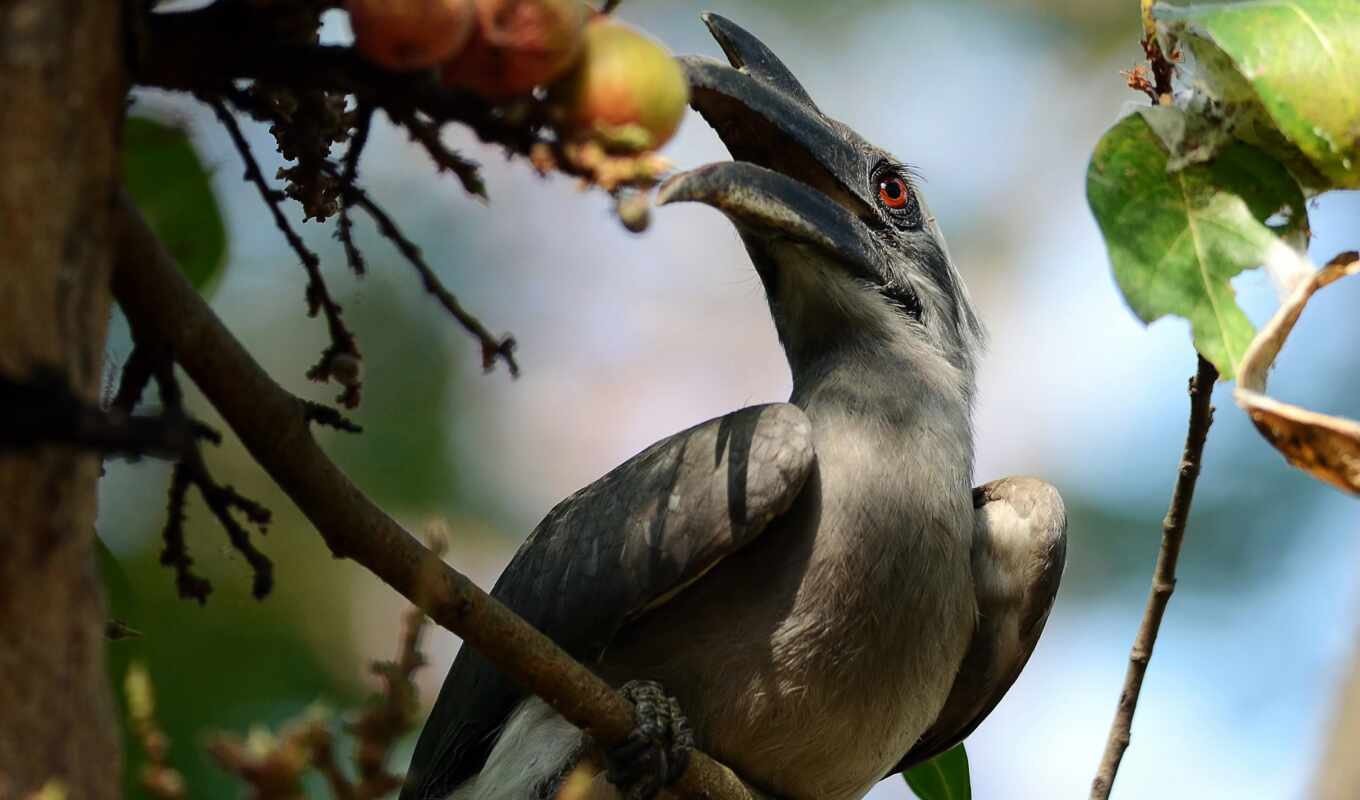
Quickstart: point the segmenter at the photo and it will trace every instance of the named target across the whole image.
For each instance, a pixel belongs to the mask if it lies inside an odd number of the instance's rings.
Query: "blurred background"
[[[978,404],[978,482],[1007,474],[1036,473],[1060,487],[1071,515],[1068,572],[1043,641],[1015,688],[968,742],[978,798],[1084,797],[1103,746],[1144,602],[1185,429],[1194,356],[1183,321],[1141,326],[1120,300],[1083,189],[1092,146],[1127,104],[1141,102],[1118,75],[1141,57],[1134,0],[1003,0],[798,3],[769,0],[710,0],[705,7],[735,18],[785,58],[823,109],[915,165],[991,335]],[[469,200],[451,178],[436,178],[423,152],[381,123],[361,165],[361,178],[422,246],[449,286],[493,329],[517,336],[523,377],[481,373],[476,346],[420,288],[414,275],[362,217],[357,218],[371,274],[354,280],[328,225],[303,225],[359,338],[367,369],[361,437],[325,436],[327,448],[366,491],[415,531],[442,524],[451,533],[450,561],[487,588],[533,525],[554,503],[662,436],[744,405],[787,398],[790,382],[757,279],[731,226],[711,208],[660,208],[645,235],[624,232],[603,193],[579,193],[570,179],[539,180],[527,166],[450,129],[450,143],[483,162],[492,203]],[[1114,795],[1123,798],[1291,798],[1305,796],[1358,626],[1356,503],[1292,470],[1259,438],[1222,385],[1179,575]],[[166,465],[112,463],[101,487],[99,533],[122,567],[113,590],[115,611],[145,636],[111,645],[115,677],[132,657],[147,661],[159,694],[159,712],[195,798],[234,798],[238,790],[209,764],[199,744],[208,732],[279,722],[316,703],[343,709],[373,690],[367,663],[394,654],[402,599],[352,563],[334,560],[291,505],[230,438],[207,456],[218,478],[267,503],[276,518],[261,546],[276,561],[277,589],[262,604],[249,598],[249,570],[196,499],[190,503],[189,548],[216,590],[204,609],[175,598],[173,574],[156,564],[169,474]],[[323,322],[304,317],[303,274],[252,188],[239,180],[240,160],[209,113],[182,98],[145,93],[136,111],[185,124],[210,168],[228,227],[229,264],[209,293],[216,311],[283,385],[304,396],[329,402],[337,392],[302,377],[326,342]],[[1341,283],[1312,304],[1271,382],[1282,396],[1330,412],[1360,414],[1353,344],[1360,332],[1360,284]],[[619,14],[681,51],[720,55],[691,3],[626,0]],[[1315,261],[1357,244],[1360,195],[1328,195],[1311,204]],[[683,168],[728,157],[715,135],[693,114],[666,152]],[[430,703],[459,642],[433,628],[421,685]],[[1274,290],[1261,272],[1234,282],[1250,316],[1259,323],[1275,309]],[[268,175],[279,162],[265,129],[246,125]],[[116,319],[108,356],[117,363],[131,350],[124,323]],[[897,779],[875,790],[877,800],[910,796]],[[333,15],[327,36],[348,38],[344,15]]]

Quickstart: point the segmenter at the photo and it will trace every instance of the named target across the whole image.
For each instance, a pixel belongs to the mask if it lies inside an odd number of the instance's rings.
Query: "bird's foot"
[[[693,734],[675,698],[668,696],[659,684],[651,681],[630,681],[621,688],[621,692],[634,706],[636,726],[625,742],[604,752],[608,779],[617,787],[626,800],[649,800],[657,795],[662,788],[677,781],[688,766],[690,754],[694,746]]]

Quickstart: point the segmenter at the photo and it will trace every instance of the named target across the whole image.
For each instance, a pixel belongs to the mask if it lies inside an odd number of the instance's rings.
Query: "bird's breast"
[[[972,506],[966,497],[950,503],[946,486],[923,487],[903,474],[886,475],[868,470],[848,470],[839,475],[834,463],[821,473],[823,496],[808,562],[789,614],[771,642],[782,685],[767,713],[796,716],[783,734],[790,749],[778,768],[789,788],[816,786],[815,797],[859,797],[891,768],[935,719],[947,696],[973,630],[976,610],[969,561]]]
[[[819,447],[819,467],[798,502],[747,549],[724,560],[710,574],[660,609],[607,654],[610,676],[659,678],[683,703],[703,746],[746,776],[781,797],[838,800],[860,797],[892,767],[935,719],[948,694],[972,630],[976,611],[970,580],[971,502],[964,480],[953,501],[940,485],[927,490],[920,478],[873,468],[884,460],[857,460]]]

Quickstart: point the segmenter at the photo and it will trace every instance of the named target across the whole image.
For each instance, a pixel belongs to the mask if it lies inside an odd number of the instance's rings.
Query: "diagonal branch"
[[[335,555],[355,560],[421,608],[438,624],[460,636],[524,688],[540,696],[567,719],[606,745],[623,742],[634,727],[633,709],[611,686],[443,561],[367,498],[322,451],[310,432],[304,403],[275,383],[228,330],[182,276],[171,257],[124,194],[112,214],[119,241],[113,293],[126,315],[171,348],[182,366],[241,439],[246,448],[310,520]],[[687,796],[715,800],[754,800],[760,797],[725,767],[698,751],[675,789]]]
[[[1163,538],[1144,615],[1131,650],[1124,683],[1101,763],[1091,789],[1090,800],[1104,800],[1108,798],[1124,753],[1130,742],[1132,721],[1163,616],[1176,583],[1176,569],[1196,484],[1200,471],[1203,449],[1213,417],[1211,397],[1219,373],[1212,364],[1200,355],[1197,373],[1188,383],[1191,406],[1187,435],[1169,510],[1163,522]]]

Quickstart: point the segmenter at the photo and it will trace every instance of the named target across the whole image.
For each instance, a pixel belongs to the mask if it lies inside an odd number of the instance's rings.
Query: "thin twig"
[[[1163,523],[1163,536],[1145,612],[1130,653],[1125,679],[1100,766],[1092,785],[1091,800],[1105,800],[1109,797],[1122,757],[1130,742],[1132,721],[1163,616],[1176,583],[1176,568],[1182,545],[1206,439],[1213,417],[1211,398],[1218,371],[1209,361],[1199,355],[1197,374],[1189,381],[1190,414],[1185,444],[1169,509]]]
[[[360,434],[363,429],[336,409],[325,405],[308,400],[303,400],[305,418],[312,423],[349,433]]]
[[[347,184],[342,187],[346,201],[358,206],[372,217],[382,235],[389,239],[407,261],[417,270],[423,285],[457,321],[469,333],[477,339],[481,347],[483,368],[490,372],[498,359],[506,364],[512,377],[518,377],[520,369],[514,355],[515,339],[509,335],[498,339],[473,315],[464,308],[459,301],[442,283],[424,258],[420,248],[403,233],[392,218],[361,188],[353,184]]]
[[[150,381],[153,377],[155,357],[148,348],[135,346],[122,368],[117,390],[109,404],[110,408],[126,415],[131,415]]]
[[[1170,52],[1164,52],[1153,12],[1154,0],[1140,0],[1140,11],[1143,28],[1141,44],[1150,67],[1153,78],[1149,85],[1137,85],[1132,78],[1129,85],[1149,94],[1153,104],[1170,105],[1173,101],[1173,89],[1172,80],[1175,73],[1175,63],[1181,58],[1174,39],[1168,39]]]
[[[263,533],[271,518],[269,510],[259,503],[216,481],[209,471],[199,446],[200,440],[216,445],[221,444],[221,435],[205,424],[191,419],[184,410],[181,391],[174,373],[172,353],[162,344],[148,342],[145,332],[138,323],[132,321],[134,348],[124,367],[119,387],[111,406],[115,413],[126,416],[139,403],[147,385],[155,379],[165,418],[179,420],[187,432],[175,453],[177,460],[173,469],[167,501],[167,519],[162,535],[164,545],[160,558],[161,564],[174,568],[178,593],[182,597],[204,603],[212,590],[211,583],[194,572],[185,539],[186,503],[190,486],[196,487],[208,507],[227,533],[233,547],[245,557],[253,571],[255,597],[264,598],[272,587],[272,562],[253,546],[248,533],[233,516],[233,511],[239,512]]]
[[[356,111],[356,118],[343,165],[342,184],[351,185],[357,181],[358,164],[369,135],[374,112],[372,106],[361,104]],[[366,272],[365,262],[362,254],[353,241],[353,222],[350,214],[351,204],[342,198],[337,228],[337,235],[343,246],[348,263],[355,274],[361,276]]]
[[[270,378],[183,277],[172,259],[125,195],[120,197],[113,215],[119,241],[113,282],[115,297],[130,319],[135,318],[173,349],[181,365],[236,432],[249,452],[308,517],[336,556],[352,558],[427,612],[432,620],[461,637],[527,691],[540,696],[567,719],[607,747],[625,740],[635,727],[633,707],[606,682],[442,560],[368,499],[323,452],[309,432],[302,404]],[[696,750],[674,790],[688,796],[710,800],[750,800],[761,797],[727,768]]]
[[[324,382],[331,378],[334,360],[343,356],[359,360],[360,356],[355,338],[342,319],[340,306],[331,296],[320,269],[321,264],[318,256],[307,247],[282,211],[281,204],[285,195],[269,186],[251,149],[232,113],[221,100],[204,95],[200,98],[211,107],[231,138],[245,165],[244,178],[254,184],[265,203],[271,211],[276,225],[283,234],[307,273],[306,298],[310,317],[322,311],[326,319],[331,341],[318,362],[306,373],[310,379]],[[360,399],[360,383],[346,382],[337,402],[349,408],[357,407]]]
[[[323,165],[326,174],[340,178],[341,204],[344,209],[357,205],[372,217],[382,235],[394,244],[405,259],[417,270],[424,288],[438,300],[463,328],[477,339],[481,347],[483,370],[492,371],[497,360],[504,361],[513,378],[519,376],[519,366],[514,356],[515,340],[510,336],[497,338],[473,315],[463,307],[454,294],[446,288],[426,261],[419,247],[403,233],[393,218],[353,180],[343,180],[345,173],[328,163]],[[423,128],[413,115],[389,111],[389,116],[407,126],[415,138],[425,146],[434,160],[444,168],[455,169],[447,159],[459,160],[458,156],[445,149],[439,141],[437,128]],[[231,88],[225,93],[238,107],[268,119],[271,112],[244,93]],[[351,362],[356,375],[360,367],[357,359],[335,358],[330,365],[332,375],[345,384]],[[471,191],[480,186],[480,177],[464,178],[464,184]],[[467,180],[476,180],[476,185],[469,184]]]
[[[272,561],[253,545],[248,532],[236,519],[232,512],[239,512],[263,534],[271,520],[271,512],[261,504],[243,495],[230,486],[217,483],[209,470],[196,440],[203,440],[215,445],[221,444],[221,434],[202,423],[194,422],[195,440],[184,450],[172,473],[161,563],[175,568],[179,593],[182,597],[195,599],[202,605],[211,591],[211,583],[193,573],[184,538],[185,503],[189,486],[195,487],[210,511],[228,535],[232,547],[240,553],[251,567],[253,576],[253,596],[263,599],[272,589]],[[175,375],[169,349],[156,348],[152,370],[159,390],[161,402],[169,413],[185,416],[181,393]],[[153,352],[145,343],[137,345],[146,352]]]
[[[478,164],[467,159],[446,147],[440,139],[440,123],[420,119],[415,112],[400,111],[389,105],[386,109],[389,117],[397,124],[405,128],[413,140],[420,144],[426,151],[435,165],[441,172],[446,171],[455,175],[468,193],[485,200],[487,196],[486,187],[480,175]]]

